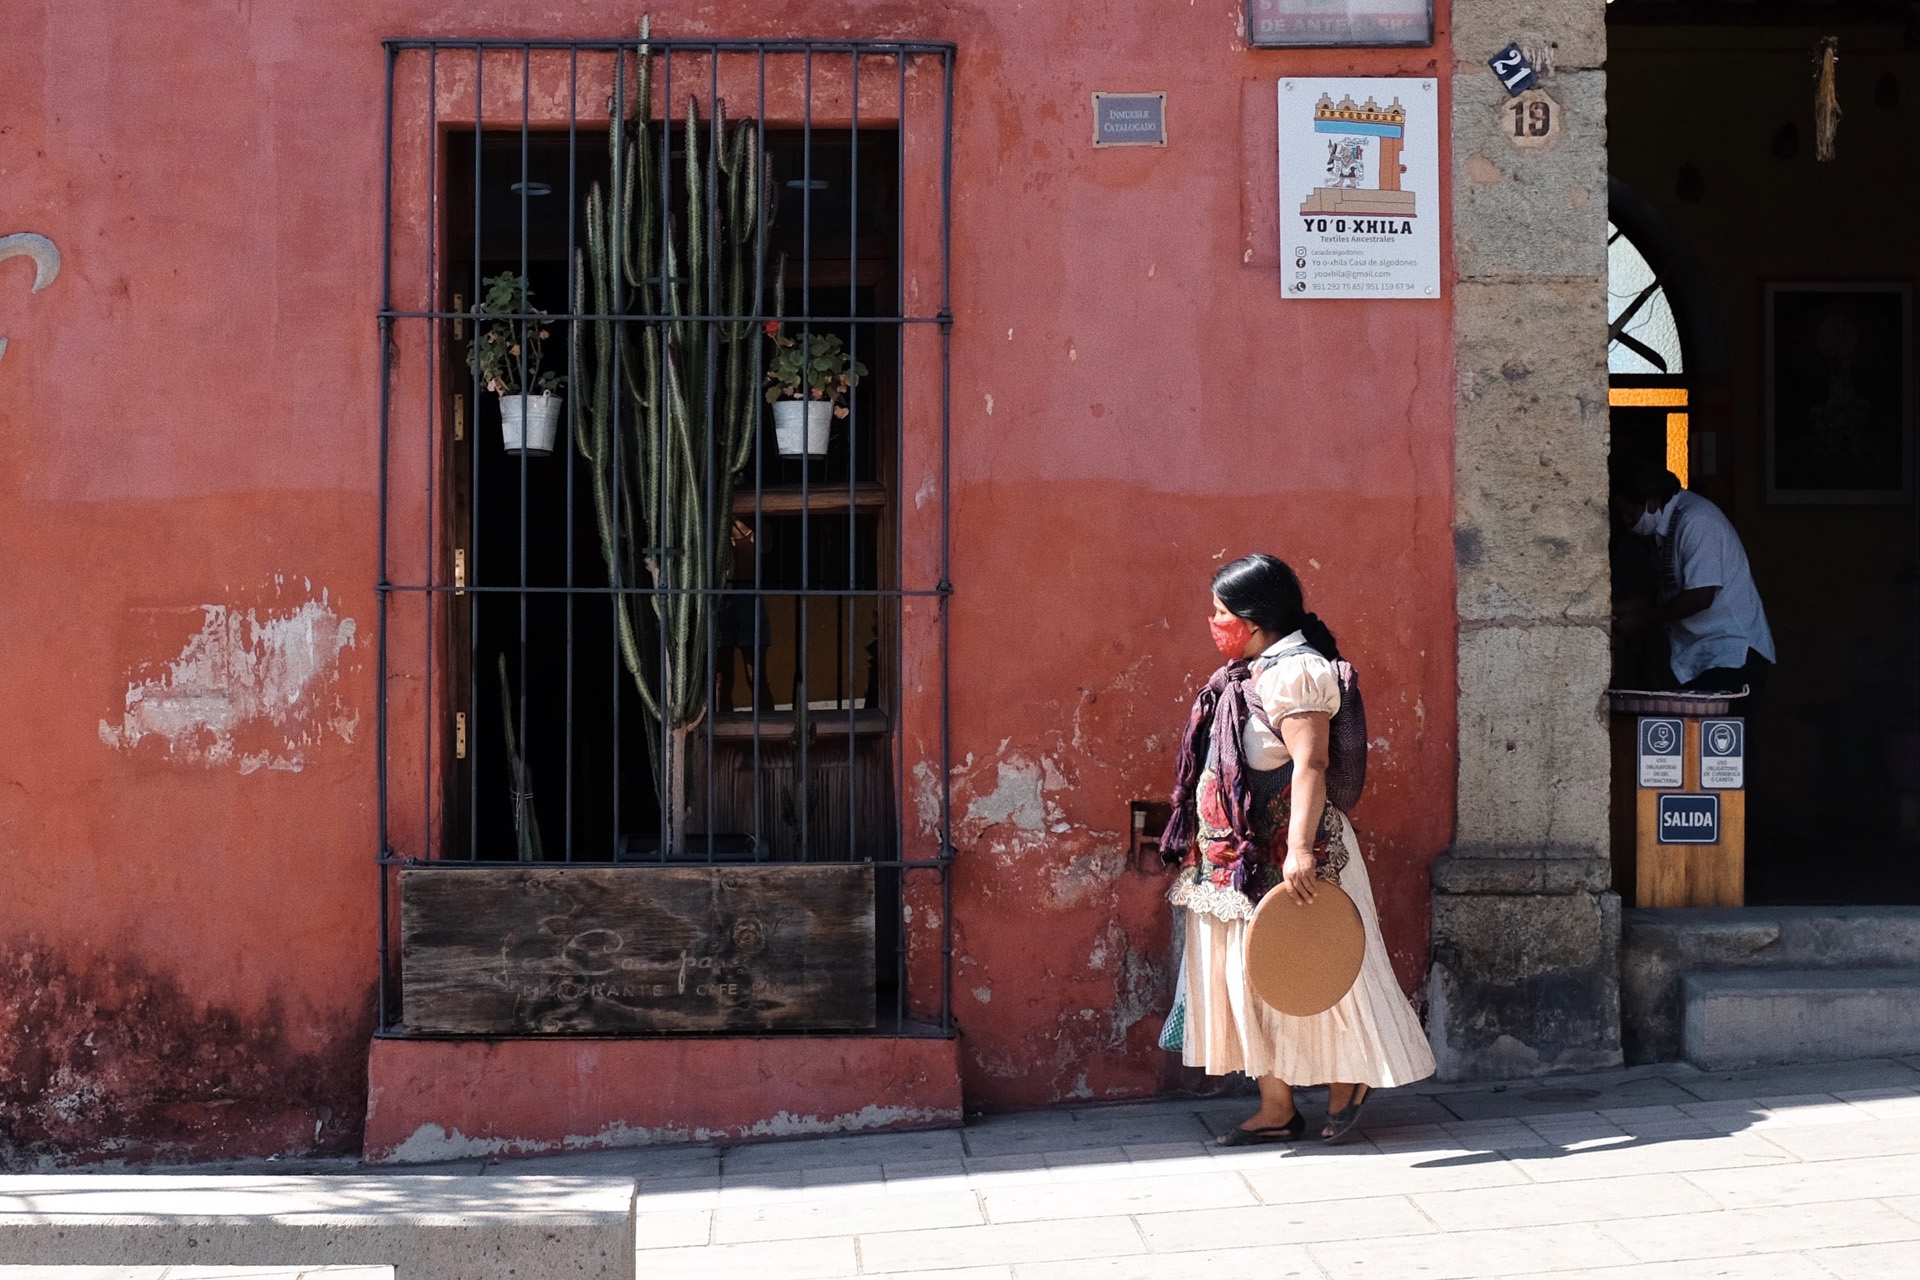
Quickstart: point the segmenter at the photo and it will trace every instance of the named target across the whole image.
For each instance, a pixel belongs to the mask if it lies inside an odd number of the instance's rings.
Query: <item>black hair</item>
[[[1334,635],[1316,615],[1306,609],[1299,578],[1287,564],[1274,556],[1256,553],[1237,559],[1218,570],[1211,583],[1213,593],[1231,613],[1276,636],[1285,636],[1297,630],[1303,632],[1305,641],[1329,661],[1341,658]]]
[[[1636,503],[1654,501],[1664,506],[1683,486],[1675,474],[1657,463],[1641,458],[1616,456],[1609,461],[1609,491],[1611,496]]]

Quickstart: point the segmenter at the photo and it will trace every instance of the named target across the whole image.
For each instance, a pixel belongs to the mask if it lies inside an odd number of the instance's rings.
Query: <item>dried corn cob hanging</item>
[[[1837,100],[1837,37],[1829,36],[1821,39],[1816,56],[1816,89],[1814,109],[1815,125],[1815,157],[1818,162],[1831,162],[1835,157],[1835,140],[1841,109]]]

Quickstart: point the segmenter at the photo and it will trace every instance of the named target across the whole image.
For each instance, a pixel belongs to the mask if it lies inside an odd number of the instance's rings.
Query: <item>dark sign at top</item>
[[[1488,64],[1512,97],[1536,86],[1538,82],[1537,70],[1517,43],[1508,46],[1490,59]]]
[[[1124,93],[1094,92],[1093,97],[1095,124],[1094,145],[1099,146],[1130,145],[1166,146],[1165,93]]]
[[[1246,0],[1247,37],[1252,46],[1261,48],[1294,47],[1429,45],[1433,43],[1432,0]]]

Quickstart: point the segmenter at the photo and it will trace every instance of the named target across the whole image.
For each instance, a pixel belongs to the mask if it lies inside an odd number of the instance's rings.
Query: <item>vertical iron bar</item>
[[[575,607],[574,548],[575,496],[574,436],[570,418],[563,418],[564,437],[560,450],[565,462],[565,558],[564,581],[567,588],[565,627],[564,762],[563,835],[564,861],[574,860],[573,824]],[[577,213],[577,105],[579,49],[570,48],[569,83],[567,197],[568,218],[565,269],[567,311],[573,311]],[[579,375],[579,338],[582,323],[575,319],[568,324],[567,345],[568,371],[567,392],[576,398],[581,394]],[[576,413],[580,402],[573,400]]]
[[[437,480],[442,466],[443,450],[453,447],[445,440],[439,400],[440,344],[446,332],[442,320],[429,321],[426,388],[427,427],[425,445],[427,476],[427,500],[425,506],[425,576],[429,582],[437,582]],[[435,616],[443,598],[430,592],[422,602],[425,616],[424,668],[422,725],[425,760],[422,779],[422,841],[418,855],[424,860],[439,855],[432,837],[436,744],[441,743],[434,725],[434,644]],[[428,129],[427,201],[428,213],[426,296],[432,310],[442,309],[443,295],[438,283],[438,251],[437,46],[429,46],[427,53]],[[382,666],[383,686],[388,675]]]
[[[846,789],[847,861],[858,861],[857,836],[858,793],[857,778],[857,729],[854,690],[854,652],[856,641],[855,595],[845,597],[845,686],[843,692],[847,708]],[[857,48],[849,54],[851,95],[849,193],[849,250],[848,317],[858,316],[859,252],[859,200],[860,56]],[[860,418],[857,406],[857,387],[849,390],[847,489],[847,571],[845,584],[850,593],[857,585],[858,516],[857,493]],[[857,320],[849,325],[848,357],[850,370],[857,361],[860,328]]]
[[[661,625],[657,629],[658,698],[659,716],[655,783],[659,815],[658,862],[677,854],[668,837],[680,815],[673,813],[676,761],[673,757],[673,703],[671,645],[668,626],[676,603],[671,591],[675,584],[670,530],[676,525],[668,504],[669,442],[671,438],[672,397],[666,392],[677,323],[661,324],[661,356],[655,396],[664,409],[659,415],[656,527],[647,540],[655,544],[654,586],[659,593],[651,598]],[[661,314],[673,312],[668,258],[672,224],[673,90],[672,86],[673,46],[667,45],[662,52],[661,239]]]
[[[941,306],[939,316],[941,359],[941,516],[940,645],[942,788],[941,854],[943,987],[940,1025],[944,1032],[952,1026],[952,863],[953,857],[950,785],[952,754],[950,656],[951,608],[950,480],[951,472],[951,192],[952,188],[953,50],[943,53],[944,87],[941,148]]]
[[[903,47],[897,54],[896,211],[893,315],[904,317],[907,104],[907,52]],[[904,587],[904,541],[898,531],[903,522],[905,486],[906,324],[902,320],[895,325],[896,350],[895,475],[896,533],[893,552],[893,579],[897,589]],[[904,1025],[909,989],[909,934],[906,913],[909,874],[903,869],[899,876],[899,900],[894,906],[897,924],[896,1026]],[[896,594],[891,607],[895,651],[890,714],[904,709],[904,599]],[[900,717],[893,720],[893,744],[890,755],[895,771],[896,811],[903,811],[906,772],[904,761],[906,746]],[[904,852],[904,839],[896,832],[894,840],[895,851]],[[939,781],[943,792],[949,781],[944,773]]]
[[[691,584],[701,592],[698,598],[704,623],[706,656],[702,699],[708,704],[705,720],[705,778],[704,789],[707,862],[714,861],[714,719],[719,710],[716,704],[715,614],[722,597],[712,595],[712,582],[718,577],[720,555],[726,554],[729,575],[731,568],[731,511],[716,511],[714,435],[718,424],[715,407],[716,367],[719,357],[719,325],[711,319],[703,325],[707,355],[705,383],[706,461],[703,480],[707,530],[719,530],[717,545],[702,555],[708,566],[708,582]],[[720,316],[718,259],[720,236],[718,165],[721,125],[718,79],[719,49],[710,49],[710,78],[708,107],[707,208],[707,282],[705,305],[708,316]]]
[[[469,719],[468,752],[469,861],[478,861],[478,802],[482,735],[478,729],[478,646],[483,593],[471,592],[467,594],[469,659],[466,704]],[[474,159],[471,193],[473,208],[472,318],[470,338],[477,342],[479,337],[483,253],[482,202],[484,118],[483,86],[484,47],[477,43],[473,45],[475,60]],[[480,581],[480,507],[481,499],[479,410],[481,385],[477,362],[471,362],[469,454],[467,584],[477,586]]]
[[[624,392],[620,320],[610,321],[612,336],[609,404],[611,417],[608,452],[601,465],[613,472],[601,482],[612,485],[611,554],[606,557],[609,582],[611,656],[610,675],[612,739],[611,748],[611,858],[619,860],[621,833],[622,747],[620,703],[623,692],[621,630],[623,612],[631,599],[621,591],[631,586],[622,570],[621,549],[624,449],[620,434],[621,408]],[[614,244],[612,231],[621,221],[611,211],[618,207],[622,192],[610,189],[603,207],[608,224],[602,231],[612,266],[607,293],[608,306],[614,314],[620,312],[624,243]],[[614,50],[614,87],[610,106],[614,119],[609,128],[610,162],[625,149],[625,44]],[[636,68],[645,53],[636,45]],[[619,165],[610,165],[610,173],[623,172]]]
[[[810,410],[802,408],[800,595],[796,602],[799,620],[795,688],[795,789],[798,800],[798,829],[801,861],[811,861],[808,771],[811,721],[810,674],[810,599],[805,593],[810,586],[810,547],[811,517],[809,484],[812,464],[806,441],[806,417]],[[809,45],[804,52],[802,220],[802,350],[810,359],[812,311],[810,289],[812,172],[812,124],[813,50]],[[803,362],[802,391],[806,397],[809,369]]]
[[[529,498],[530,422],[533,337],[538,331],[538,322],[525,317],[519,321],[521,360],[521,445],[519,461],[519,592],[517,596],[519,631],[518,675],[519,679],[517,747],[521,764],[516,771],[512,760],[507,761],[515,788],[516,853],[531,848],[532,831],[537,829],[531,774],[532,751],[529,739],[527,669],[529,631],[527,506]],[[519,274],[521,285],[520,309],[529,317],[533,314],[529,262],[529,136],[531,45],[523,45],[522,110],[520,146],[520,235]]]
[[[754,458],[753,594],[749,601],[752,614],[753,644],[750,678],[753,829],[755,861],[764,861],[768,857],[762,792],[761,687],[772,688],[765,661],[772,637],[763,635],[763,546],[766,528],[764,516],[764,436],[762,420],[765,345],[756,333],[753,339],[754,375],[749,403],[753,406]],[[757,50],[756,164],[760,178],[755,187],[764,211],[776,206],[770,148],[766,133],[766,50]],[[755,310],[765,309],[765,251],[769,226],[756,209]]]
[[[380,675],[376,698],[378,836],[379,848],[376,870],[379,879],[378,958],[376,1026],[383,1029],[388,1025],[387,995],[389,939],[388,919],[389,905],[388,868],[380,861],[389,853],[388,772],[388,613],[389,609],[388,536],[388,455],[392,336],[392,320],[383,315],[377,329],[380,346],[379,434],[380,454],[377,609],[378,656]],[[392,311],[392,226],[394,83],[398,50],[388,48],[385,81],[385,163],[383,171],[382,272],[382,311]]]

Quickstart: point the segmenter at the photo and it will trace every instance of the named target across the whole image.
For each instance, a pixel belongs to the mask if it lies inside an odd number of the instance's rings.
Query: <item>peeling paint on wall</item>
[[[797,1115],[783,1110],[770,1117],[735,1126],[634,1126],[618,1120],[592,1134],[570,1135],[558,1141],[514,1138],[470,1137],[456,1128],[450,1132],[438,1123],[423,1123],[390,1151],[368,1151],[368,1158],[378,1163],[411,1164],[532,1155],[562,1151],[608,1150],[665,1144],[711,1143],[770,1138],[785,1138],[948,1126],[960,1123],[962,1116],[958,1109],[869,1105],[858,1111],[831,1116]]]
[[[1017,758],[997,764],[997,782],[994,791],[975,797],[968,806],[965,816],[968,822],[988,826],[1006,823],[1031,834],[1041,834],[1045,829],[1047,813],[1042,793],[1043,773],[1040,765]]]
[[[136,669],[126,691],[120,721],[100,720],[99,737],[109,748],[132,749],[148,738],[162,739],[166,756],[173,761],[210,767],[234,764],[243,776],[263,769],[297,772],[305,768],[309,754],[329,733],[350,744],[359,725],[359,711],[348,707],[335,690],[342,651],[355,645],[355,619],[339,616],[324,590],[287,610],[247,608],[226,604],[200,604],[202,623],[175,658]]]

